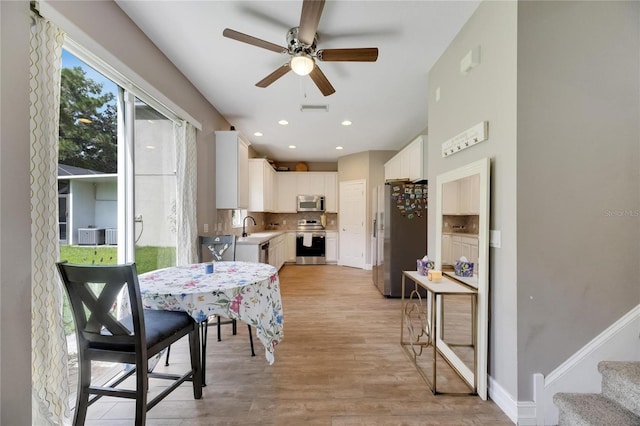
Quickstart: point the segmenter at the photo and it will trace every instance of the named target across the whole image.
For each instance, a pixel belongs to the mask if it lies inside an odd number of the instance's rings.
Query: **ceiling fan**
[[[332,95],[336,91],[317,65],[316,60],[329,62],[334,61],[369,62],[376,62],[378,55],[378,48],[357,48],[323,49],[317,50],[317,29],[324,5],[325,0],[303,0],[300,22],[298,27],[291,28],[286,34],[287,48],[228,28],[223,31],[223,36],[229,38],[279,53],[288,53],[291,59],[256,84],[257,87],[265,88],[292,70],[298,75],[309,75],[324,96]]]

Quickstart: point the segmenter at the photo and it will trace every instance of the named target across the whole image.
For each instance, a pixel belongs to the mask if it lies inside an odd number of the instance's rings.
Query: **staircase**
[[[590,425],[599,426],[640,426],[640,362],[602,361],[598,365],[598,370],[602,376],[602,390],[600,394],[569,393],[558,393],[554,395],[553,400],[560,412],[559,419],[559,426],[586,426]]]

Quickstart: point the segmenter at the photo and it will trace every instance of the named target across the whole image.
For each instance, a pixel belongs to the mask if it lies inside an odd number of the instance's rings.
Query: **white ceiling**
[[[228,28],[286,47],[286,32],[299,24],[302,1],[134,1],[116,0],[119,6],[237,130],[262,154],[278,161],[334,162],[341,156],[369,150],[398,150],[427,128],[427,78],[429,70],[478,6],[478,1],[327,1],[318,27],[318,48],[378,47],[378,62],[317,62],[337,92],[325,98],[307,75],[302,77],[290,72],[266,88],[258,88],[254,84],[288,61],[288,56],[222,37],[223,29]],[[303,105],[328,105],[328,112],[300,112]],[[340,124],[346,118],[354,123],[346,128]],[[277,124],[280,119],[289,120],[287,127]],[[258,131],[263,133],[262,137],[253,136]]]

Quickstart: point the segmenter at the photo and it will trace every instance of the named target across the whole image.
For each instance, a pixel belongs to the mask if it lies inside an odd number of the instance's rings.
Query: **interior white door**
[[[355,180],[340,182],[339,189],[339,264],[345,266],[355,267],[363,269],[365,265],[366,233],[366,228],[365,224],[366,216],[366,180]]]

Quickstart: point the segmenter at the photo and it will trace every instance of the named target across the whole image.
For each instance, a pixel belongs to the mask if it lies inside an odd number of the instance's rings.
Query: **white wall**
[[[69,229],[71,230],[69,244],[77,244],[78,240],[78,228],[96,227],[95,216],[96,212],[95,199],[95,184],[92,182],[87,182],[80,180],[74,180],[70,182],[69,203]]]
[[[168,120],[151,120],[137,119],[135,125],[135,166],[136,170],[135,185],[135,215],[142,217],[142,222],[137,222],[135,226],[137,246],[153,246],[176,247],[176,155],[176,150],[173,133],[173,122]]]
[[[117,183],[100,182],[96,184],[95,215],[94,223],[100,228],[117,228]]]

